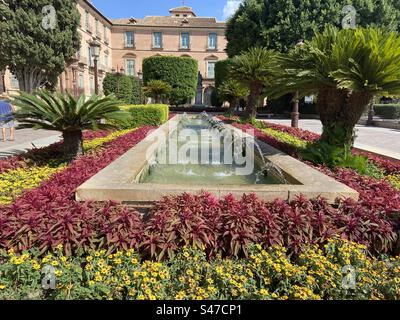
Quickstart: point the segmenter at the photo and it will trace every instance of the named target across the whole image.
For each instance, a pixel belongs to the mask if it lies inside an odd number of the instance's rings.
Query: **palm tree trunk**
[[[234,98],[232,98],[229,102],[229,107],[227,113],[230,115],[234,115],[235,112],[238,106],[238,99]]]
[[[352,147],[354,143],[355,135],[354,129],[362,114],[366,106],[370,104],[373,97],[370,93],[364,92],[353,92],[346,90],[340,90],[334,87],[326,87],[321,89],[318,95],[317,108],[323,127],[323,132],[320,141],[343,148],[346,146]]]
[[[254,119],[256,116],[256,114],[262,87],[258,84],[250,86],[250,93],[248,97],[246,109],[246,118],[250,120],[250,119]]]
[[[80,130],[75,130],[73,131],[64,131],[63,134],[63,143],[62,147],[66,160],[71,161],[75,159],[77,157],[83,155],[84,151],[83,150],[83,142],[82,131]]]

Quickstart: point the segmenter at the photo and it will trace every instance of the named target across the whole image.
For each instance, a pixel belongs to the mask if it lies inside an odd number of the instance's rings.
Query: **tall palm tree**
[[[101,119],[118,121],[122,120],[128,115],[124,112],[120,111],[119,107],[121,103],[112,96],[101,98],[97,96],[93,96],[88,99],[83,95],[77,100],[70,95],[52,94],[46,91],[38,91],[33,94],[22,92],[12,100],[17,109],[15,116],[20,128],[28,128],[52,130],[62,132],[63,138],[63,142],[62,149],[66,159],[70,161],[78,156],[83,154],[83,146],[82,131],[85,129],[104,129],[113,128],[113,125],[101,123]]]
[[[292,92],[299,91],[302,96],[313,94],[318,94],[317,107],[323,126],[321,141],[340,147],[351,146],[354,141],[354,128],[365,109],[370,103],[375,95],[388,96],[388,97],[400,95],[400,37],[395,33],[375,28],[338,30],[330,26],[322,33],[316,33],[314,39],[278,58],[279,67],[274,85],[269,91],[269,94],[276,97]]]
[[[229,73],[232,78],[238,81],[249,89],[249,93],[247,101],[246,112],[247,118],[255,118],[256,114],[256,111],[261,94],[265,86],[269,86],[273,79],[275,72],[275,59],[277,55],[274,51],[259,47],[254,47],[245,52],[240,55],[233,58],[229,67]]]
[[[237,108],[239,103],[241,99],[243,99],[247,97],[249,93],[249,90],[245,87],[241,85],[238,81],[232,79],[228,79],[223,82],[218,88],[218,94],[224,101],[228,101],[230,105],[229,109],[228,110],[228,114],[233,114]]]
[[[172,90],[172,89],[171,85],[160,80],[150,80],[144,88],[144,94],[148,97],[150,97],[154,99],[155,103],[161,103],[163,98],[165,98]]]

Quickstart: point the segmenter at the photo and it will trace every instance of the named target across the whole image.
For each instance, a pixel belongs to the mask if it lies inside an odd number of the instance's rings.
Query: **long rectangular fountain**
[[[301,162],[260,141],[255,140],[250,133],[244,133],[240,130],[203,114],[202,116],[178,115],[150,134],[142,141],[122,156],[79,187],[76,192],[76,200],[106,201],[111,200],[138,205],[146,205],[158,200],[164,196],[186,192],[195,193],[205,190],[219,197],[229,194],[240,196],[244,193],[254,193],[263,200],[269,201],[279,198],[289,201],[302,194],[311,199],[321,195],[333,204],[343,197],[358,200],[357,192]]]

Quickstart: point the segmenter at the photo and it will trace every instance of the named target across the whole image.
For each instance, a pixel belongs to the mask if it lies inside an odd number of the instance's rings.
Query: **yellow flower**
[[[59,265],[58,261],[55,260],[51,262],[51,265],[54,266],[58,266]]]
[[[2,290],[6,288],[6,285],[0,285],[0,290]]]
[[[55,273],[56,276],[59,277],[64,273],[60,270],[56,270]]]
[[[193,271],[191,270],[187,270],[186,273],[188,276],[193,276]]]

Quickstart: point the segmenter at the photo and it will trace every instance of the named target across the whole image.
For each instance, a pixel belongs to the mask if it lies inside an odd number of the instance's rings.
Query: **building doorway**
[[[214,87],[210,86],[209,86],[205,89],[204,94],[204,105],[208,106],[212,106],[212,95],[215,89]]]

